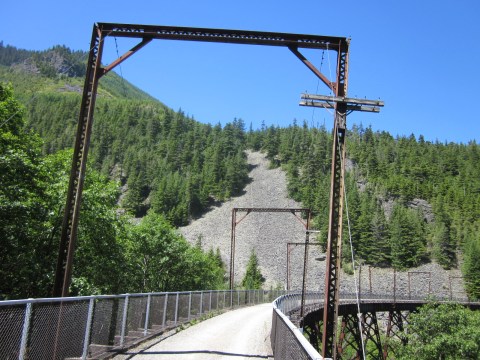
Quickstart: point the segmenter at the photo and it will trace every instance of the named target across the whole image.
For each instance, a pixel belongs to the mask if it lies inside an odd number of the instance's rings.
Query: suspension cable
[[[343,184],[345,203],[345,209],[347,217],[347,223],[349,236],[349,240],[351,253],[351,258],[354,278],[357,308],[358,328],[359,326],[363,358],[363,360],[366,360],[365,349],[365,345],[363,333],[363,329],[361,317],[360,302],[360,296],[359,294],[360,290],[358,285],[356,272],[355,267],[354,251],[353,246],[351,230],[349,214],[347,196],[346,188],[345,183],[345,175],[342,180]],[[340,161],[342,169],[344,167],[342,156],[340,156]],[[339,153],[340,151],[340,147],[338,142],[337,144]]]
[[[126,96],[127,98],[127,91],[125,85],[125,81],[123,75],[122,67],[120,63],[119,66],[120,74],[122,81],[122,86],[125,98]],[[116,36],[114,36],[116,50],[117,56],[117,58],[120,58],[118,47],[117,40]]]
[[[319,70],[321,73],[323,65],[325,56],[325,49],[322,50],[322,56]],[[315,127],[314,124],[314,116],[316,108],[314,107],[312,107],[312,116],[311,123],[312,121],[312,126]],[[320,80],[321,79],[317,78],[317,82],[315,94],[318,94],[318,91]],[[327,45],[328,47],[328,44]]]

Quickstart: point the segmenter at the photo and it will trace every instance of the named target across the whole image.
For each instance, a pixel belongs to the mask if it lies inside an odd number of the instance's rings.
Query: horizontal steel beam
[[[310,212],[310,209],[304,208],[233,208],[234,211],[241,212],[291,212],[289,213],[296,212]]]
[[[353,111],[372,112],[379,113],[380,111],[379,107],[371,106],[351,105],[347,105],[347,111]],[[318,107],[328,109],[334,109],[334,105],[330,103],[325,103],[310,101],[302,101],[298,104],[301,106]]]
[[[301,94],[301,99],[306,100],[314,100],[332,102],[341,102],[351,104],[363,105],[367,105],[383,107],[385,103],[381,100],[372,100],[357,98],[351,98],[334,96],[322,95],[306,94]]]
[[[237,30],[182,27],[129,24],[105,23],[97,23],[97,26],[103,36],[108,36],[138,38],[145,38],[171,40],[182,40],[227,43],[275,46],[282,46],[298,48],[307,48],[339,51],[348,45],[347,38],[341,37],[297,34],[270,32]]]

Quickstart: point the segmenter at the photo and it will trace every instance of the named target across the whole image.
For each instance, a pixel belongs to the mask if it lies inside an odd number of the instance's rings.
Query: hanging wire
[[[322,56],[319,70],[321,73],[322,69],[325,56],[325,49],[322,50]],[[314,122],[314,116],[316,108],[314,107],[312,107],[312,115],[311,122],[313,127],[315,127]],[[317,78],[317,82],[315,94],[318,94],[318,90],[320,81],[321,80]]]
[[[121,64],[119,64],[119,68],[120,74],[122,81],[122,87],[124,92],[124,96],[127,97],[127,92],[125,84],[125,80],[124,80],[122,68]],[[120,58],[117,41],[116,35],[114,38],[115,42],[117,57],[118,58]]]
[[[330,79],[332,79],[332,74],[330,58],[329,53],[328,43],[326,44],[327,54],[327,60],[328,64],[329,72]],[[331,87],[329,87],[331,96],[332,96],[332,100],[334,100],[335,95],[333,92]],[[334,116],[334,112],[327,108],[325,108],[328,112]],[[334,103],[334,101],[331,102]]]
[[[361,317],[360,302],[360,293],[359,295],[360,290],[358,285],[356,272],[355,268],[355,264],[353,244],[351,230],[349,214],[347,196],[346,188],[345,183],[345,175],[342,180],[343,182],[343,186],[345,202],[345,209],[347,217],[347,223],[349,238],[352,265],[354,278],[355,288],[357,307],[358,326],[360,331],[360,335],[362,348],[363,359],[366,360],[365,353],[365,345],[363,333],[363,329]],[[341,154],[340,156],[341,169],[344,166]],[[340,152],[340,145],[341,144],[337,143],[338,149],[336,150]]]

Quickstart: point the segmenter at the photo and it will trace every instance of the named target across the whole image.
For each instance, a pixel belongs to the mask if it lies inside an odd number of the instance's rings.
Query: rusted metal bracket
[[[118,65],[127,59],[150,42],[153,40],[150,38],[143,38],[142,41],[127,52],[114,61],[109,65],[104,67],[103,70],[102,76],[106,74]]]
[[[297,219],[302,219],[296,214],[301,213],[306,214],[307,222],[300,221],[305,227],[308,231],[311,217],[311,210],[304,208],[252,208],[232,208],[231,235],[231,240],[230,263],[230,279],[229,283],[230,289],[234,289],[234,283],[235,253],[236,231],[236,226],[247,217],[250,213],[255,212],[283,213],[288,212],[293,214]],[[240,220],[236,221],[237,212],[247,212]]]
[[[298,47],[289,46],[289,50],[301,60],[319,79],[323,81],[326,86],[330,88],[333,93],[337,92],[336,91],[336,83],[332,82],[319,70],[309,61],[305,58],[303,54],[298,51]]]
[[[319,243],[310,243],[309,241],[308,245],[304,242],[288,242],[287,245],[287,266],[286,285],[287,291],[291,291],[291,284],[290,267],[291,269],[290,262],[291,252],[298,246],[306,246],[312,245],[321,246],[321,244]]]

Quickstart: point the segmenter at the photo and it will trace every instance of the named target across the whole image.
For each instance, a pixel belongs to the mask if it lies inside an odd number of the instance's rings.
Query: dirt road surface
[[[197,360],[211,360],[273,359],[270,343],[270,337],[272,314],[272,304],[262,304],[256,306],[244,308],[228,312],[204,321],[177,333],[136,354],[129,353],[128,359],[141,360],[174,359]]]

